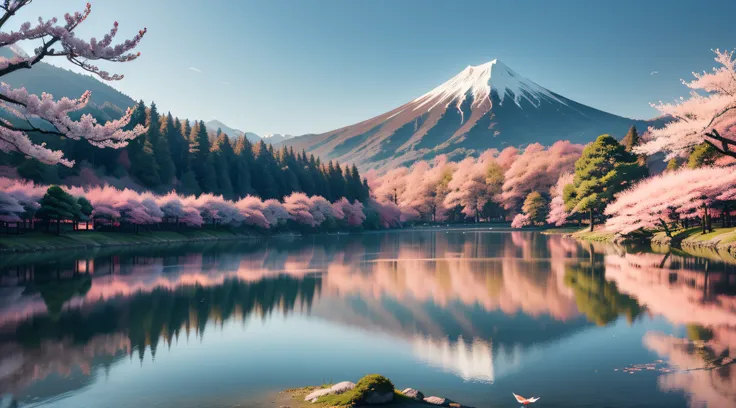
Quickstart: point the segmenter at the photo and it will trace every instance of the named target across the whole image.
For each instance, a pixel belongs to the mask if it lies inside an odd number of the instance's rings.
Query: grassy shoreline
[[[254,239],[262,236],[254,233],[236,233],[224,230],[195,230],[193,231],[164,231],[142,232],[137,234],[112,232],[84,231],[69,232],[58,235],[40,232],[34,232],[18,235],[6,235],[0,236],[0,253],[28,252],[83,249],[119,246],[136,246],[211,241],[240,240]]]
[[[714,228],[712,232],[703,235],[700,227],[676,230],[671,233],[672,237],[668,237],[663,231],[656,232],[648,237],[643,235],[631,238],[625,238],[610,232],[600,230],[588,231],[587,226],[583,229],[575,228],[554,228],[543,232],[548,235],[561,234],[580,240],[615,244],[630,243],[641,243],[663,248],[673,248],[681,250],[691,255],[700,256],[707,256],[717,254],[721,257],[736,258],[736,228]]]

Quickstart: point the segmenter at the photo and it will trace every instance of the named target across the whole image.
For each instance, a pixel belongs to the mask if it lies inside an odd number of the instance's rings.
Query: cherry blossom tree
[[[120,148],[147,130],[139,125],[129,132],[122,129],[128,124],[132,114],[130,109],[119,119],[101,125],[89,114],[83,115],[79,121],[70,120],[69,113],[81,110],[88,104],[91,95],[88,90],[78,99],[63,98],[55,102],[51,94],[44,94],[40,97],[28,93],[25,88],[12,89],[8,84],[0,83],[0,107],[11,116],[13,120],[0,119],[0,151],[17,152],[47,164],[60,164],[71,167],[74,162],[63,158],[63,152],[50,150],[43,144],[34,143],[29,137],[28,132],[64,137],[74,140],[83,139],[96,147]],[[55,18],[47,20],[39,18],[37,23],[25,22],[15,31],[0,31],[0,42],[0,47],[10,47],[22,41],[36,41],[42,44],[29,56],[0,57],[0,77],[22,69],[30,69],[47,57],[63,57],[73,64],[105,80],[121,80],[123,76],[109,73],[94,65],[94,61],[128,62],[137,58],[141,54],[132,52],[146,33],[144,28],[131,39],[113,46],[114,40],[118,32],[118,22],[114,23],[112,29],[99,40],[94,38],[87,41],[77,37],[75,31],[91,13],[91,6],[88,2],[84,11],[65,15],[63,24]],[[0,30],[2,30],[19,10],[29,5],[32,0],[4,0],[0,6]]]
[[[516,159],[506,172],[501,198],[504,208],[514,211],[518,211],[527,195],[533,191],[547,192],[555,184],[562,173],[574,170],[575,162],[581,155],[584,146],[577,144],[573,144],[568,141],[558,141],[548,148],[538,143],[530,144]]]
[[[565,205],[563,197],[563,191],[565,186],[573,183],[574,174],[567,172],[561,175],[554,186],[550,190],[550,195],[552,198],[550,202],[550,209],[547,218],[547,222],[556,226],[562,226],[570,215],[565,209]]]
[[[344,197],[334,203],[333,206],[337,212],[343,214],[343,219],[347,224],[349,226],[353,227],[362,225],[366,218],[363,209],[363,205],[356,199],[352,204]]]
[[[342,219],[344,215],[338,208],[332,206],[328,200],[320,196],[312,196],[310,199],[310,207],[309,211],[313,218],[316,226],[322,225],[326,221],[331,218],[334,219]]]
[[[25,211],[24,207],[13,197],[9,194],[3,191],[0,191],[0,221],[8,223],[11,222],[17,222],[21,221],[20,215]]]
[[[444,197],[442,183],[450,180],[454,167],[454,163],[449,162],[446,155],[440,155],[434,159],[431,164],[425,161],[416,162],[411,168],[407,176],[405,190],[399,198],[399,205],[404,214],[415,213],[417,218],[427,218],[432,221],[436,221],[438,217],[442,218],[444,211]]]
[[[284,206],[293,220],[300,224],[308,225],[313,227],[317,225],[317,224],[311,212],[311,202],[309,198],[306,194],[296,192],[284,198]]]
[[[236,202],[235,206],[243,218],[243,222],[247,225],[256,226],[262,228],[267,229],[272,225],[264,214],[264,204],[260,198],[250,195],[249,195]]]
[[[623,234],[627,234],[641,229],[663,229],[668,235],[670,232],[669,223],[680,217],[690,218],[697,216],[703,219],[703,228],[705,233],[710,208],[717,202],[725,202],[736,199],[736,173],[727,168],[708,167],[695,169],[684,169],[659,175],[645,180],[618,195],[605,211],[609,218],[606,223],[606,229]]]
[[[666,160],[687,155],[694,147],[705,142],[727,156],[736,157],[736,62],[733,51],[722,51],[715,49],[715,61],[722,65],[711,72],[693,73],[695,79],[689,82],[682,81],[691,91],[689,99],[682,98],[672,103],[651,104],[655,109],[675,119],[661,128],[650,128],[646,142],[634,148],[635,153],[651,155],[660,152],[666,153]]]
[[[278,225],[283,221],[286,221],[290,219],[289,213],[283,204],[277,200],[273,199],[269,199],[265,201],[264,200],[263,205],[262,212],[271,227],[274,227]]]
[[[405,167],[399,167],[388,171],[383,175],[374,180],[371,189],[375,198],[380,202],[393,202],[394,204],[398,204],[399,197],[403,194],[406,188],[407,177],[409,173],[409,169]]]
[[[32,221],[35,213],[40,207],[39,201],[45,193],[46,188],[36,185],[31,181],[27,181],[5,178],[0,178],[0,190],[8,195],[22,206],[24,210],[18,216],[24,221]]]
[[[494,171],[494,168],[500,170],[500,166],[494,157],[495,151],[490,150],[485,152],[477,159],[469,157],[458,163],[448,185],[448,193],[444,201],[445,207],[450,208],[458,206],[462,206],[462,212],[468,217],[473,217],[477,223],[480,217],[480,212],[487,203],[496,198],[501,191],[502,180],[495,177],[490,178],[489,173],[498,173],[502,179],[500,171]]]
[[[401,211],[397,205],[390,201],[381,203],[371,198],[368,202],[368,206],[377,213],[379,220],[380,227],[386,228],[401,227]]]

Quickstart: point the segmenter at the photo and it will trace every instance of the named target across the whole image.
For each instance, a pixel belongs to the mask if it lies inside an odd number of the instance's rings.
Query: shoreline
[[[284,237],[300,237],[357,234],[378,232],[403,231],[416,229],[455,228],[479,229],[494,228],[504,229],[509,225],[504,223],[484,223],[480,224],[414,225],[398,228],[375,230],[354,230],[301,232],[285,231],[270,233],[260,233],[256,231],[235,231],[211,229],[204,229],[177,231],[147,231],[138,233],[90,231],[73,231],[63,232],[59,235],[45,232],[30,232],[18,235],[0,235],[0,254],[44,252],[72,250],[97,249],[107,247],[128,247],[152,245],[183,244],[201,242],[234,241],[247,241],[257,239],[266,239]]]
[[[680,250],[689,255],[707,257],[715,255],[736,263],[736,227],[724,228],[714,228],[712,233],[702,234],[700,227],[695,227],[676,231],[668,238],[664,232],[657,232],[650,236],[629,237],[629,238],[618,236],[612,233],[596,230],[591,232],[586,229],[571,232],[569,228],[552,229],[542,232],[548,235],[560,234],[566,237],[582,241],[597,242],[622,245],[631,244],[647,245],[655,248]]]
[[[128,247],[152,245],[161,245],[224,241],[249,240],[267,237],[286,236],[298,234],[275,234],[266,236],[253,233],[238,233],[227,231],[200,231],[156,231],[133,234],[113,232],[85,231],[79,231],[57,235],[49,233],[34,232],[18,235],[0,235],[0,254],[61,251],[70,250],[96,249],[106,247]]]

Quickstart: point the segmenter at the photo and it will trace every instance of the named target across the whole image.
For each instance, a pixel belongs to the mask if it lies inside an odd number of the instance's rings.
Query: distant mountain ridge
[[[575,143],[586,143],[605,133],[621,138],[632,124],[644,131],[651,122],[620,117],[573,101],[549,90],[523,77],[497,59],[485,64],[467,67],[457,75],[429,92],[395,109],[365,121],[322,134],[301,136],[282,142],[299,150],[304,149],[325,159],[335,159],[347,163],[354,163],[364,170],[372,168],[390,168],[443,154],[458,159],[492,148],[502,149],[508,146],[522,147],[535,142],[550,145],[558,140],[569,140]]]
[[[220,129],[224,133],[232,138],[235,138],[245,136],[250,142],[255,143],[261,140],[260,136],[254,133],[250,132],[245,132],[239,129],[232,128],[220,121],[215,119],[205,122],[205,125],[208,130],[214,132]]]

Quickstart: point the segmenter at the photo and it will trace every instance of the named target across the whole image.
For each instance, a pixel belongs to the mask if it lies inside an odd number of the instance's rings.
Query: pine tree
[[[522,208],[523,212],[528,216],[533,225],[544,225],[549,211],[548,200],[538,192],[534,191],[527,195]]]
[[[195,124],[191,131],[190,160],[190,168],[194,173],[202,192],[211,193],[216,193],[218,189],[217,178],[215,173],[214,162],[210,154],[210,144],[209,137],[204,122],[200,121]]]
[[[244,137],[240,137],[236,143],[235,150],[236,157],[233,166],[232,165],[231,179],[236,197],[240,198],[253,193],[253,190],[251,182],[251,168],[254,160],[252,146],[248,140]]]
[[[169,112],[162,128],[162,133],[166,138],[169,144],[169,149],[171,153],[171,157],[175,168],[175,176],[181,180],[182,175],[188,168],[188,156],[189,144],[187,138],[183,133],[182,124],[178,118],[174,119]]]
[[[666,171],[669,172],[675,171],[680,168],[680,164],[678,160],[675,158],[673,158],[669,160],[667,164]]]
[[[132,162],[130,170],[131,174],[135,177],[145,186],[149,188],[156,188],[160,183],[159,169],[154,156],[153,148],[150,142],[147,139],[142,150]]]
[[[251,174],[253,187],[261,198],[265,199],[274,198],[280,198],[278,185],[274,175],[276,172],[276,164],[274,159],[265,142],[261,140],[256,146],[255,151],[255,164]]]
[[[706,143],[702,143],[694,148],[688,159],[688,168],[693,169],[702,167],[712,165],[715,161],[721,154],[711,145]]]
[[[620,143],[625,147],[626,152],[632,152],[633,148],[640,143],[640,137],[638,134],[636,127],[632,125],[625,136]]]
[[[39,202],[40,207],[36,214],[37,217],[46,221],[48,232],[51,221],[56,221],[57,227],[56,234],[60,234],[60,225],[62,221],[79,219],[82,215],[80,206],[76,199],[58,186],[50,186]]]
[[[639,163],[636,156],[629,152],[610,135],[600,135],[595,142],[586,146],[580,158],[575,162],[575,171],[573,184],[566,186],[563,193],[566,208],[578,212],[588,212],[590,220],[590,230],[593,231],[595,220],[595,214],[602,213],[606,206],[613,198],[615,194],[621,191],[639,179],[648,175],[647,168]]]
[[[147,121],[147,109],[145,104],[141,99],[136,105],[134,111],[128,124],[125,128],[125,130],[131,130],[138,125],[145,126]],[[131,140],[126,147],[131,160],[135,160],[139,153],[143,151],[146,138],[143,134],[135,139]]]
[[[201,189],[198,183],[195,175],[193,171],[189,170],[182,175],[179,189],[179,193],[186,195],[198,195],[201,193]]]
[[[148,115],[148,122],[147,120],[148,131],[146,136],[152,147],[155,160],[157,165],[160,182],[167,185],[171,182],[174,176],[175,170],[171,155],[170,146],[167,137],[168,130],[166,122],[163,125],[163,132],[162,126],[156,105],[152,102]]]
[[[218,135],[213,148],[215,169],[219,191],[225,198],[231,199],[235,197],[233,185],[231,179],[231,167],[236,158],[228,136],[218,129]]]

